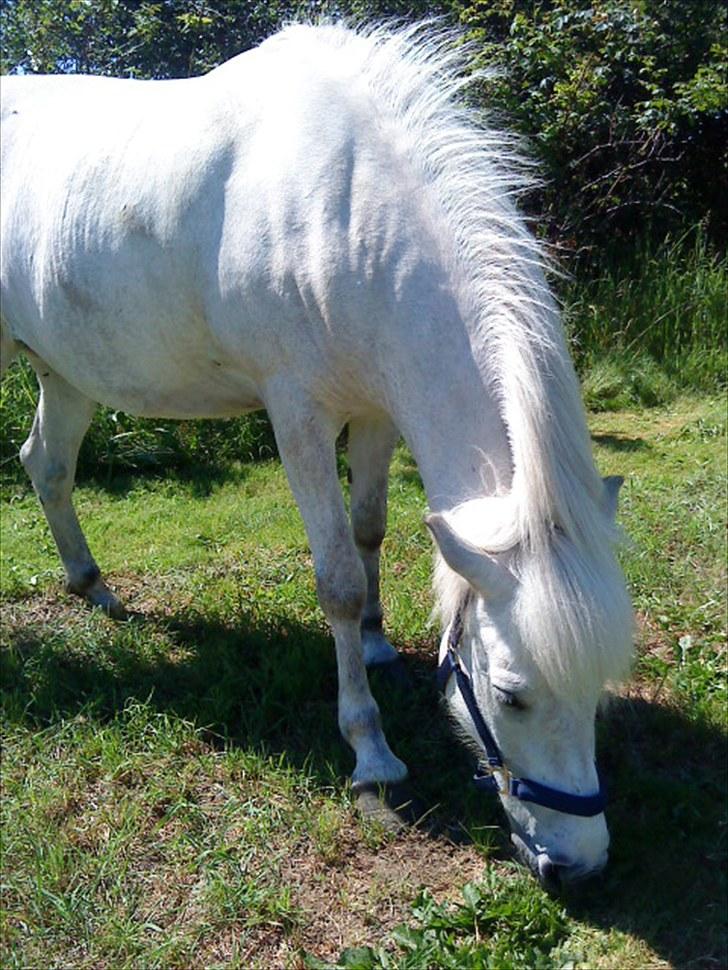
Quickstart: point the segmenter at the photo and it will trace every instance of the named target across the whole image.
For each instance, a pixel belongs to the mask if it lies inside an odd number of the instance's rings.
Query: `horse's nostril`
[[[593,878],[603,870],[603,864],[592,867],[565,862],[555,862],[544,852],[537,857],[538,876],[544,888],[554,891],[564,889],[569,885]]]
[[[544,888],[552,890],[560,890],[567,875],[568,866],[555,863],[545,854],[538,855],[538,872],[539,878]]]

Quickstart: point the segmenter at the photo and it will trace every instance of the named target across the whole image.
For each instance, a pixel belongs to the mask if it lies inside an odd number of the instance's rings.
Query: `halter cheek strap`
[[[444,693],[451,676],[455,676],[457,685],[486,753],[485,760],[474,777],[474,783],[478,789],[512,797],[564,813],[584,817],[592,817],[602,813],[607,803],[606,794],[600,778],[600,791],[591,795],[579,795],[567,792],[524,778],[514,777],[504,763],[500,750],[478,707],[470,677],[462,665],[457,651],[463,632],[462,610],[458,610],[450,628],[446,653],[437,670],[438,687]]]

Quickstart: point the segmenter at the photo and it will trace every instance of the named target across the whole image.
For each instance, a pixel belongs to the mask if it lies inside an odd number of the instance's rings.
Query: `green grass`
[[[678,239],[637,245],[627,254],[621,249],[613,259],[602,253],[598,270],[566,285],[563,295],[566,326],[572,338],[572,350],[583,380],[586,405],[594,410],[617,410],[639,405],[651,406],[669,403],[690,388],[710,393],[725,385],[728,372],[728,257],[710,247],[700,226]]]
[[[598,414],[591,420],[597,456],[604,474],[626,474],[621,517],[631,538],[622,555],[640,619],[640,653],[634,677],[598,723],[599,755],[613,795],[608,813],[613,842],[610,867],[599,885],[553,900],[511,861],[500,809],[470,789],[468,760],[450,734],[433,686],[436,633],[429,625],[431,548],[420,520],[425,500],[411,458],[402,448],[394,460],[383,581],[388,628],[413,673],[414,689],[403,696],[378,676],[373,681],[393,747],[412,767],[417,791],[452,833],[460,825],[469,838],[460,844],[412,832],[393,840],[355,817],[346,780],[353,761],[336,728],[336,673],[331,643],[318,607],[303,528],[277,462],[82,478],[77,493],[78,511],[103,568],[136,615],[117,625],[61,592],[59,563],[36,501],[24,479],[8,473],[2,487],[2,871],[2,965],[9,967],[335,966],[390,967],[510,966],[701,967],[725,965],[725,544],[725,405],[716,399],[678,399],[668,409]]]
[[[427,890],[420,892],[412,907],[413,925],[402,925],[393,931],[390,946],[347,947],[340,956],[338,966],[360,970],[417,970],[421,968],[436,967],[454,970],[465,967],[559,968],[573,962],[573,957],[560,949],[568,938],[568,915],[563,905],[545,896],[532,884],[524,882],[518,873],[490,872],[480,883],[467,883],[462,889],[462,902],[439,904]],[[323,970],[327,963],[309,957],[305,964],[316,970]]]

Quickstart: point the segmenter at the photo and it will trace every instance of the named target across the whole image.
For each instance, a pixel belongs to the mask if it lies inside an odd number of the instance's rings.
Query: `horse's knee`
[[[349,554],[330,559],[316,570],[317,593],[322,609],[330,620],[350,620],[358,622],[361,616],[366,597],[366,576],[360,560],[353,551]]]
[[[366,552],[374,552],[379,549],[384,538],[386,526],[386,503],[378,499],[361,502],[352,510],[352,522],[355,541],[359,550]]]

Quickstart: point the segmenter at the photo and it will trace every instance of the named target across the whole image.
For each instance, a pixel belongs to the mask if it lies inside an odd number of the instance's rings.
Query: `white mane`
[[[491,552],[515,549],[513,564],[521,579],[515,610],[522,637],[554,688],[580,678],[586,687],[623,674],[631,638],[631,609],[613,550],[615,531],[602,510],[603,485],[595,467],[578,384],[566,345],[559,314],[544,278],[546,256],[515,208],[515,197],[533,182],[512,135],[483,125],[457,100],[466,83],[466,50],[457,34],[419,25],[393,31],[381,27],[353,32],[337,24],[307,32],[312,43],[340,49],[351,69],[364,78],[381,114],[396,121],[398,138],[435,199],[452,240],[453,260],[461,277],[459,292],[472,326],[481,369],[496,390],[509,439],[514,473],[509,496],[474,500],[455,512],[460,533]],[[462,600],[463,582],[440,561],[436,570],[435,585],[440,613],[447,623]],[[280,44],[295,33],[300,45],[305,27],[293,26],[280,35]]]

